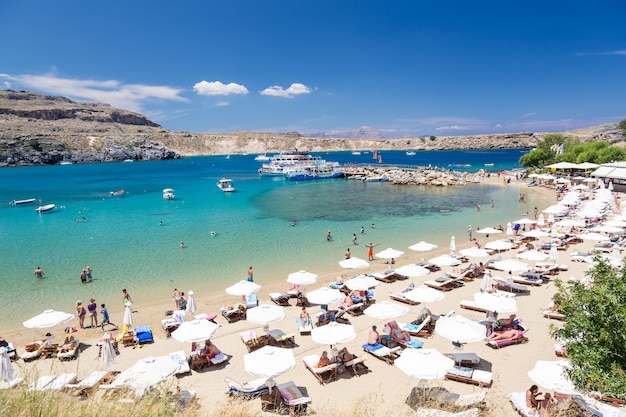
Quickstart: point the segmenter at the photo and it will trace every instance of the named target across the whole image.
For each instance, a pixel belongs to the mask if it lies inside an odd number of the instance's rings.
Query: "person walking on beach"
[[[124,289],[122,290],[123,294],[123,304],[125,305],[130,302],[131,303],[132,303],[132,299],[130,295],[127,291],[128,290]]]
[[[252,282],[254,282],[253,277],[253,268],[251,264],[248,269],[248,274],[247,281]]]
[[[368,260],[371,261],[374,259],[373,250],[374,247],[379,245],[381,243],[374,244],[371,242],[366,246],[368,249]]]
[[[473,230],[471,225],[468,225],[467,232],[469,240],[472,241],[472,234]]]
[[[39,265],[34,272],[34,276],[37,278],[42,279],[45,274]]]
[[[114,326],[116,331],[117,327],[114,323],[110,322],[109,314],[107,309],[106,308],[105,304],[101,304],[101,312],[102,316],[101,327],[104,332],[104,326],[108,324]]]
[[[87,308],[91,323],[89,327],[94,328],[98,326],[97,313],[97,305],[94,298],[91,298]]]

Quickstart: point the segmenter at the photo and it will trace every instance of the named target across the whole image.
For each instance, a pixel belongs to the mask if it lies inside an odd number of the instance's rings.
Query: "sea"
[[[189,157],[176,160],[0,168],[0,329],[18,329],[23,321],[49,308],[73,313],[77,299],[121,307],[121,289],[127,288],[136,303],[160,301],[169,304],[174,287],[182,291],[193,290],[197,298],[209,292],[219,292],[247,276],[247,269],[252,264],[256,283],[284,282],[289,273],[301,270],[319,273],[321,282],[343,272],[338,264],[349,246],[354,256],[366,258],[368,242],[379,243],[378,249],[391,248],[408,251],[407,247],[422,240],[448,247],[451,236],[465,240],[468,223],[475,228],[505,224],[547,203],[514,178],[508,186],[503,183],[447,187],[397,186],[384,182],[377,183],[342,179],[295,182],[276,177],[259,177],[257,170],[261,164],[252,154]],[[413,157],[400,150],[379,152],[384,164],[427,166],[472,171],[483,169],[495,172],[520,168],[519,159],[528,150],[417,151]],[[342,163],[375,164],[372,152],[363,151],[360,156],[349,152],[318,153],[325,159]],[[215,184],[223,176],[232,179],[237,191],[224,194]],[[79,274],[88,265],[93,271],[93,281],[82,284]],[[10,200],[36,198],[33,204],[11,206]],[[54,203],[56,210],[37,214],[38,205]],[[163,199],[164,188],[175,189],[175,200]],[[43,279],[36,278],[32,272],[39,266],[46,272]],[[356,232],[359,245],[353,246],[351,239]],[[519,193],[528,194],[525,202],[518,200]],[[330,230],[334,240],[327,242],[326,233]],[[121,195],[111,196],[110,192],[124,190]]]

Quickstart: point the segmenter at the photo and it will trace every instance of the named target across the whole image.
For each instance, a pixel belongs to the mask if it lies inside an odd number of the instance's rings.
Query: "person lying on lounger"
[[[395,340],[397,343],[404,344],[411,340],[411,337],[409,333],[401,329],[397,323],[397,322],[393,321],[391,322],[390,323],[390,334],[393,340]]]
[[[330,364],[330,360],[328,357],[327,351],[323,351],[321,356],[316,365],[314,366],[317,368],[322,368],[329,365]]]
[[[494,332],[487,337],[487,341],[493,341],[509,339],[513,340],[523,336],[523,331],[515,329],[510,329],[499,332]]]
[[[340,362],[345,364],[345,363],[350,361],[354,359],[356,357],[348,351],[346,347],[344,347],[337,353],[337,358]]]

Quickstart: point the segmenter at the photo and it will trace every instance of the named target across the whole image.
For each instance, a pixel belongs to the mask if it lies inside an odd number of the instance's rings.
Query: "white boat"
[[[231,192],[235,191],[235,190],[232,179],[222,178],[216,184],[218,188],[224,192]]]
[[[32,199],[14,200],[8,203],[14,205],[19,205],[33,203],[35,200],[35,198],[30,198]]]
[[[126,163],[131,163],[135,161],[132,159],[126,159],[124,160],[122,161]]]
[[[40,213],[50,211],[56,208],[55,204],[46,204],[48,205],[43,205],[38,207],[36,210],[36,211]]]
[[[345,175],[338,162],[329,162],[319,159],[314,164],[288,169],[285,173],[285,178],[292,181],[314,180],[318,179],[339,178]]]
[[[361,152],[359,151],[354,151],[353,150],[352,155],[361,155]]]
[[[296,150],[289,150],[278,154],[271,157],[269,163],[264,163],[261,168],[257,169],[260,175],[278,176],[284,176],[287,171],[306,166],[309,166],[315,163],[315,161],[320,159],[304,151],[300,151]]]
[[[406,155],[409,156],[415,156],[416,154],[416,152],[414,151],[406,151]]]
[[[271,158],[265,154],[260,154],[253,158],[257,161],[269,161]]]
[[[165,199],[174,200],[175,198],[175,190],[171,188],[167,188],[163,190],[163,198]]]

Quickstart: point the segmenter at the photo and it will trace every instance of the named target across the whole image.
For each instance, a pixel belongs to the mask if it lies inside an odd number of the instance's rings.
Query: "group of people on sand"
[[[556,404],[550,393],[545,393],[544,398],[537,398],[543,393],[538,390],[537,385],[532,385],[526,392],[526,405],[529,409],[529,415],[539,415],[539,417],[550,417],[556,405]]]
[[[173,291],[172,296],[173,301],[175,302],[176,310],[185,310],[187,306],[187,299],[185,298],[185,294],[184,292],[180,292],[176,287]]]
[[[102,317],[100,325],[98,324],[97,309],[97,305],[95,299],[91,298],[89,303],[86,308],[79,299],[76,303],[76,313],[79,319],[79,325],[81,329],[85,329],[85,318],[88,314],[90,319],[90,324],[89,328],[97,328],[99,325],[103,331],[106,324],[114,326],[116,328],[118,326],[111,322],[108,311],[105,304],[101,304],[101,313]]]

